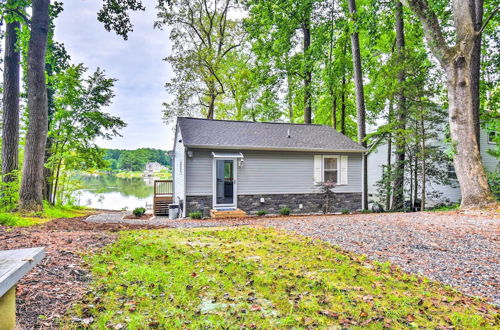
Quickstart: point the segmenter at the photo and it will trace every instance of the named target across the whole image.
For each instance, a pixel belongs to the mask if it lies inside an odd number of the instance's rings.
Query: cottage
[[[336,183],[334,209],[339,210],[347,209],[352,210],[360,209],[362,201],[362,160],[365,152],[364,148],[331,127],[321,125],[278,123],[268,123],[214,120],[179,117],[177,121],[174,146],[173,185],[174,202],[179,204],[183,217],[195,210],[204,210],[206,215],[210,209],[240,209],[251,214],[263,209],[269,213],[278,213],[279,209],[285,206],[291,208],[293,213],[321,213],[324,199],[319,188],[321,182],[331,181]]]

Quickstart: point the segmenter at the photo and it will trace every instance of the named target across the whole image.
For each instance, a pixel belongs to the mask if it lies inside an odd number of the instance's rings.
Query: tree
[[[19,14],[21,10],[19,1],[15,0],[8,0],[3,11],[5,16],[6,25],[3,88],[3,108],[2,143],[2,174],[3,182],[11,182],[17,178],[11,174],[18,169],[19,139],[19,120],[20,98],[20,52],[18,42],[18,35],[21,27]]]
[[[354,72],[354,79],[356,95],[357,118],[358,124],[358,143],[359,143],[366,148],[367,144],[365,139],[366,135],[365,110],[364,91],[361,58],[358,32],[355,30],[351,32],[351,43]],[[367,210],[368,204],[368,198],[367,165],[367,157],[363,155],[363,172],[362,176],[363,194],[363,203],[362,208]],[[355,0],[348,0],[349,11],[354,22],[356,19],[356,4]]]
[[[452,10],[454,25],[453,31],[456,44],[450,46],[444,35],[442,27],[434,11],[426,0],[402,0],[402,2],[412,10],[421,22],[430,50],[439,62],[446,74],[448,95],[450,132],[455,154],[454,163],[462,194],[461,209],[487,206],[495,203],[492,193],[489,187],[486,173],[482,165],[477,138],[477,116],[475,106],[475,98],[479,97],[476,85],[479,81],[478,71],[474,68],[478,65],[479,58],[475,54],[474,50],[485,26],[493,15],[498,11],[499,7],[494,10],[482,25],[478,24],[478,16],[483,10],[483,0],[453,0]]]
[[[19,206],[21,211],[40,211],[43,207],[42,200],[44,157],[48,127],[48,112],[47,95],[45,75],[45,61],[47,38],[49,26],[49,0],[33,0],[32,5],[32,13],[31,28],[28,55],[28,98],[29,120],[28,129],[26,137],[25,151],[21,186],[20,191],[20,201]]]
[[[397,129],[394,135],[395,143],[395,167],[393,191],[393,197],[392,208],[396,210],[401,210],[404,206],[405,156],[405,149],[406,143],[405,138],[406,116],[406,101],[404,88],[405,78],[405,72],[403,64],[405,55],[405,40],[404,27],[403,10],[401,2],[399,0],[395,0],[395,23],[396,37],[397,59],[397,63],[399,63],[398,78],[397,107],[396,117],[397,125]]]
[[[171,81],[166,84],[167,90],[175,96],[172,103],[164,103],[165,107],[164,117],[168,119],[177,114],[191,113],[195,109],[202,109],[202,113],[208,118],[215,118],[215,105],[218,98],[226,92],[226,87],[222,78],[221,69],[226,58],[242,44],[244,35],[240,22],[229,18],[230,13],[236,4],[231,0],[225,0],[221,2],[209,0],[178,0],[172,2],[172,6],[158,6],[159,11],[158,15],[159,19],[154,26],[161,28],[166,25],[172,26],[170,37],[173,44],[173,54],[165,59],[171,64],[176,75]]]
[[[98,69],[88,77],[84,76],[88,69],[82,65],[71,65],[65,70],[54,75],[53,79],[54,99],[55,112],[50,125],[49,135],[52,142],[50,146],[50,155],[46,165],[51,171],[49,201],[54,205],[57,200],[61,201],[61,184],[68,175],[69,170],[86,170],[105,167],[104,158],[104,151],[95,144],[95,138],[110,139],[115,136],[119,136],[118,130],[126,126],[122,120],[101,110],[110,105],[114,95],[113,90],[115,79],[107,78],[102,70]]]

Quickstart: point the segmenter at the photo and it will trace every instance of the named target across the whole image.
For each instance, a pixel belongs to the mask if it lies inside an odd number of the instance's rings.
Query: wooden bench
[[[16,299],[15,294],[15,287],[17,282],[43,259],[45,255],[45,248],[41,247],[30,248],[0,251],[0,330],[10,330],[15,328],[16,318],[16,310],[15,303]]]

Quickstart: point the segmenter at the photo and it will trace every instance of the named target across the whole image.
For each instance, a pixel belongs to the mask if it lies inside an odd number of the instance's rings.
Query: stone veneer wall
[[[238,208],[251,214],[255,214],[260,210],[265,210],[269,214],[278,214],[280,209],[284,207],[289,207],[293,214],[323,213],[323,208],[324,198],[322,194],[318,193],[314,194],[266,194],[244,195],[238,195]],[[336,193],[330,211],[335,212],[346,210],[354,211],[361,208],[362,193]],[[203,202],[204,216],[209,216],[209,211],[212,207],[212,194],[205,196],[187,196],[186,200],[187,215],[193,211],[200,210]],[[261,204],[261,198],[264,198],[264,202]],[[298,208],[301,203],[303,208]]]

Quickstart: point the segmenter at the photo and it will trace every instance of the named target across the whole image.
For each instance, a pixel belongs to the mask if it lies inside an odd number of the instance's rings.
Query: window
[[[339,167],[339,162],[337,157],[333,157],[325,156],[323,160],[324,160],[323,169],[323,181],[325,182],[329,182],[338,183],[339,172],[338,165]]]
[[[490,131],[492,132],[488,132],[488,141],[487,139],[488,144],[496,144],[496,141],[498,137],[497,136],[497,132],[495,131]]]
[[[453,164],[448,164],[447,173],[448,179],[457,179],[457,178],[454,166]]]

